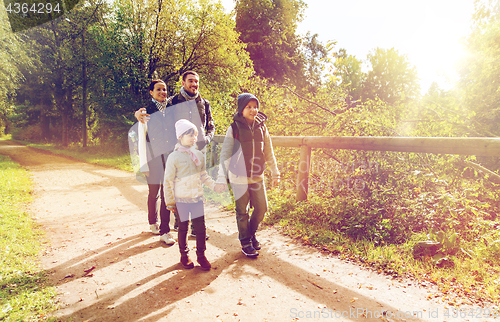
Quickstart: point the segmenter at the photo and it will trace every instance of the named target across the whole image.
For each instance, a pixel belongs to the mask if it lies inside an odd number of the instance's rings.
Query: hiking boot
[[[188,255],[189,254],[181,254],[181,257],[180,262],[183,267],[187,269],[191,269],[194,268],[194,264],[190,259]]]
[[[159,235],[160,233],[160,231],[159,224],[157,223],[153,224],[151,224],[150,227],[151,232],[155,235]]]
[[[258,251],[252,246],[250,245],[242,248],[242,252],[248,257],[255,257],[259,255]]]
[[[261,249],[261,245],[259,241],[256,239],[255,234],[252,238],[252,244],[253,248],[257,249],[255,250],[259,250]]]
[[[205,256],[206,255],[198,255],[197,258],[197,262],[199,263],[202,270],[207,271],[211,269],[211,265],[210,263]]]
[[[171,245],[175,244],[175,241],[170,234],[171,233],[161,234],[160,241],[161,241],[165,242],[167,245]]]

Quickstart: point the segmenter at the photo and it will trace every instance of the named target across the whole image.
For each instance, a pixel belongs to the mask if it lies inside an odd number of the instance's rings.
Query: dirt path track
[[[43,268],[49,272],[50,278],[59,291],[60,310],[55,313],[62,321],[328,321],[401,321],[405,320],[456,321],[461,319],[445,319],[445,306],[425,299],[430,289],[416,286],[410,281],[397,281],[298,244],[271,228],[260,231],[258,235],[263,247],[257,259],[247,259],[240,251],[234,214],[206,205],[206,222],[210,238],[207,245],[207,256],[214,268],[205,273],[198,266],[191,270],[183,270],[179,263],[179,253],[177,244],[171,247],[159,242],[159,237],[148,232],[146,205],[147,186],[139,183],[131,173],[93,165],[46,153],[20,145],[11,141],[0,141],[0,154],[7,155],[32,172],[34,184],[34,201],[28,209],[47,233],[48,245],[41,259]],[[410,318],[410,312],[418,315],[419,319]],[[189,244],[192,249],[196,242],[190,239]],[[387,317],[378,317],[385,310]]]

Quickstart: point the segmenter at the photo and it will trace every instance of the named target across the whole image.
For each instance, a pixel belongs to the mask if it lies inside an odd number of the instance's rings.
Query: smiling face
[[[150,94],[156,101],[161,102],[165,101],[167,97],[167,91],[165,83],[159,82],[154,85],[154,88],[151,92],[150,90]]]
[[[199,83],[199,78],[197,75],[191,74],[187,74],[182,82],[182,87],[183,85],[184,89],[189,95],[194,96],[198,93]]]
[[[193,129],[190,129],[184,134],[180,137],[180,144],[186,147],[190,147],[194,146],[197,141],[198,132]]]
[[[245,107],[242,112],[243,117],[246,119],[249,124],[252,124],[254,120],[256,115],[258,114],[259,108],[258,102],[255,100],[253,99],[249,101],[249,102]]]

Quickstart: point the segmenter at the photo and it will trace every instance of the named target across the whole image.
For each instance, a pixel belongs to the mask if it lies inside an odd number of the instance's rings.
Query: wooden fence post
[[[298,167],[297,182],[297,194],[296,198],[298,202],[299,201],[307,200],[308,186],[309,171],[310,167],[311,153],[311,147],[306,145],[302,145],[300,152],[300,158]]]
[[[212,141],[210,144],[210,156],[209,167],[213,167],[214,166],[216,162],[216,158],[215,154],[217,142]]]

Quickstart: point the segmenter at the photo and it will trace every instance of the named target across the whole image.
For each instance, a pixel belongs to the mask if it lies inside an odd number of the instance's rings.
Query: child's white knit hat
[[[175,124],[176,136],[178,139],[190,129],[192,128],[193,129],[196,131],[197,130],[196,125],[185,119],[179,119]]]

